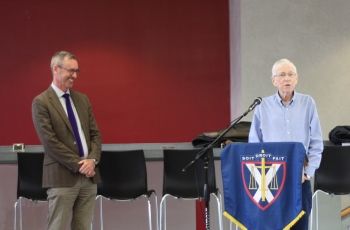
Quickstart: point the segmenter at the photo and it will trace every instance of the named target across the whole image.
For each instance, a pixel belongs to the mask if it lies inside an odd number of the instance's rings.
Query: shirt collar
[[[293,95],[289,104],[285,106],[283,103],[282,98],[280,96],[278,90],[275,95],[275,100],[281,105],[285,107],[288,106],[292,105],[295,99],[296,92],[294,91],[293,90]]]
[[[65,92],[60,89],[59,89],[52,81],[51,86],[55,92],[58,97],[60,98],[66,93],[70,94],[69,88],[66,92]]]

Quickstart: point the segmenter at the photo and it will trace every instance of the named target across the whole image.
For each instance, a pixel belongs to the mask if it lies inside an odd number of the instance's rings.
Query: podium
[[[295,142],[271,142],[265,143],[231,144],[225,147],[221,154],[221,164],[224,195],[224,205],[225,207],[224,216],[234,223],[241,229],[267,230],[290,229],[305,213],[302,209],[302,196],[301,181],[305,156],[305,149],[303,144]]]

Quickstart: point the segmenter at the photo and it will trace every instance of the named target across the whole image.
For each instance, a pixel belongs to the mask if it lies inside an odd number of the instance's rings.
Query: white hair
[[[284,64],[286,64],[290,65],[293,69],[293,70],[297,75],[297,69],[295,65],[289,60],[285,58],[281,59],[280,59],[275,62],[272,68],[272,77],[276,76],[277,75],[277,71],[278,67],[279,67]]]

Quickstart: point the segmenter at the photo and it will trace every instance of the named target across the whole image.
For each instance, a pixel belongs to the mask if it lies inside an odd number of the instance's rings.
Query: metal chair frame
[[[100,229],[104,230],[103,217],[103,199],[126,202],[135,200],[143,197],[147,199],[148,221],[149,230],[153,230],[152,221],[152,201],[151,197],[153,196],[154,205],[156,210],[156,220],[158,220],[158,205],[157,196],[155,190],[148,190],[147,183],[147,179],[146,164],[143,150],[128,150],[126,151],[106,151],[102,152],[101,159],[99,166],[102,182],[98,184],[98,188],[96,200],[99,200]],[[156,221],[156,229],[158,229],[158,221]],[[123,178],[117,177],[123,174]],[[130,190],[131,186],[134,190]]]
[[[319,222],[318,215],[319,212],[318,207],[318,194],[326,194],[331,196],[349,194],[350,192],[350,169],[349,165],[350,161],[350,146],[329,145],[324,147],[321,163],[319,169],[316,170],[314,180],[314,193],[312,197],[313,204],[315,204],[311,211],[310,216],[310,229],[314,228],[313,227],[313,213],[316,212],[316,229],[318,229]]]
[[[42,173],[44,153],[33,153],[17,152],[18,168],[17,194],[17,200],[14,205],[14,230],[17,230],[17,210],[19,206],[19,219],[20,223],[19,229],[22,230],[23,228],[23,223],[22,216],[23,218],[22,204],[22,200],[26,199],[30,200],[35,203],[42,202],[47,202],[46,188],[42,188]]]
[[[163,151],[164,155],[164,167],[163,190],[163,195],[160,204],[159,229],[161,230],[166,229],[166,201],[168,197],[172,197],[176,199],[191,200],[198,200],[202,195],[199,193],[203,192],[204,179],[201,170],[201,164],[203,164],[202,160],[198,161],[197,170],[194,168],[190,168],[187,175],[181,174],[181,170],[189,161],[194,159],[198,151],[198,149],[184,150],[167,149]],[[210,196],[214,197],[217,205],[217,212],[219,225],[219,229],[223,230],[222,219],[222,199],[221,194],[216,187],[215,176],[215,170],[212,149],[209,153],[209,162],[208,175],[209,179],[208,186]],[[172,184],[168,184],[169,176],[171,178]],[[173,183],[180,185],[174,190],[173,188],[178,186]]]

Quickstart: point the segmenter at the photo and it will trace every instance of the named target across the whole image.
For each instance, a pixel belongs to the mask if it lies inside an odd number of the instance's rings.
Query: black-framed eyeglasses
[[[74,68],[69,69],[62,66],[58,65],[58,67],[67,71],[67,73],[68,71],[70,75],[73,75],[74,73],[79,74],[80,73],[80,69],[72,69]]]

